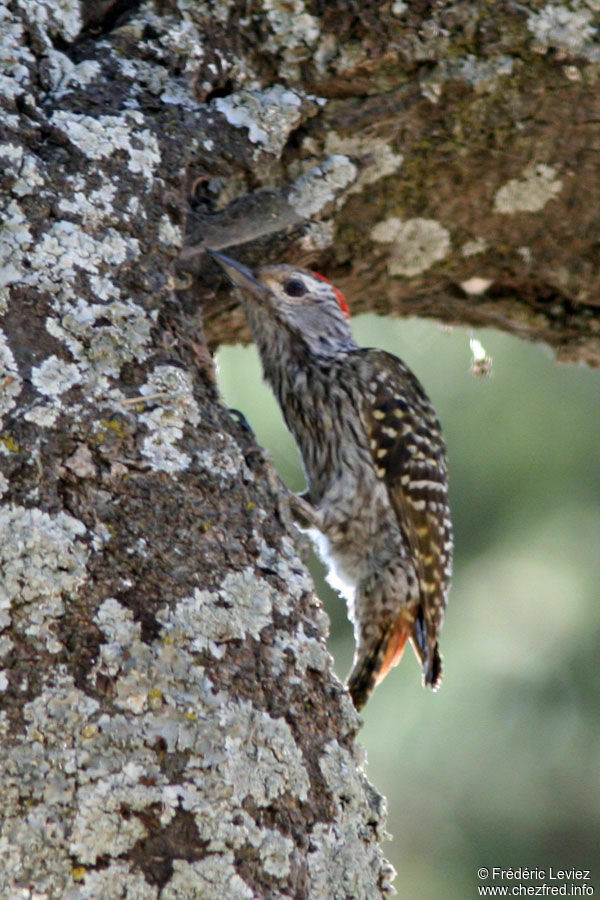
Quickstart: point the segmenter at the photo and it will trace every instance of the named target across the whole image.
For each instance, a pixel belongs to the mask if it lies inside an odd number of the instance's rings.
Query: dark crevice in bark
[[[193,813],[179,808],[166,827],[160,824],[161,805],[155,805],[141,811],[122,807],[121,814],[125,820],[134,816],[142,823],[147,832],[146,837],[139,839],[129,852],[119,857],[130,861],[142,871],[148,884],[162,888],[167,884],[173,874],[173,859],[181,859],[192,862],[202,859],[210,853],[207,849],[209,841],[201,841]]]
[[[140,7],[142,0],[85,0],[81,3],[84,27],[76,42],[80,43],[90,38],[104,37],[116,27],[126,21],[126,16]]]

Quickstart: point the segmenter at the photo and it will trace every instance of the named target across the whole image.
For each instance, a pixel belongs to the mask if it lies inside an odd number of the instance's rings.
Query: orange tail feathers
[[[375,645],[366,646],[355,660],[353,668],[348,679],[348,688],[356,709],[360,710],[365,704],[375,688],[385,677],[393,666],[397,665],[400,661],[407,641],[412,635],[413,624],[412,620],[408,621],[405,617],[400,617],[391,629],[387,630]]]
[[[375,686],[379,685],[384,679],[392,668],[398,665],[402,658],[407,641],[411,637],[412,631],[412,624],[401,618],[396,624],[388,641],[380,668],[376,675],[375,682]]]

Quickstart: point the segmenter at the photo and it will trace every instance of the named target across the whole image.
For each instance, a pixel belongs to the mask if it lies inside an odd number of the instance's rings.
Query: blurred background
[[[436,408],[447,438],[456,547],[454,580],[441,641],[446,679],[436,695],[421,688],[419,668],[410,649],[367,704],[360,738],[368,753],[367,777],[388,798],[390,841],[383,850],[399,872],[395,885],[400,896],[423,900],[478,897],[478,882],[477,869],[483,866],[592,869],[590,883],[600,896],[600,723],[598,695],[600,679],[600,372],[557,365],[550,351],[491,330],[444,329],[433,323],[362,316],[352,322],[359,345],[382,347],[403,358],[417,372]],[[303,490],[304,480],[295,447],[269,389],[262,383],[256,351],[253,347],[224,347],[217,356],[219,383],[228,404],[244,412],[260,443],[271,451],[280,475],[292,490]],[[329,646],[339,678],[345,679],[352,661],[353,639],[343,602],[322,580],[322,565],[313,560],[317,588],[331,619]],[[477,379],[470,371],[469,337],[476,336],[493,359],[493,375]]]

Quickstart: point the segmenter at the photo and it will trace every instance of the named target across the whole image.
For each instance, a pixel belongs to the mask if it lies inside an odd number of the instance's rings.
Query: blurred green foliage
[[[391,842],[383,848],[399,873],[395,884],[400,896],[418,900],[476,898],[480,866],[576,867],[592,869],[591,883],[600,894],[600,731],[598,710],[600,619],[600,372],[557,365],[547,350],[490,330],[476,333],[495,363],[491,378],[475,378],[470,372],[469,331],[445,330],[434,324],[366,316],[355,319],[354,330],[359,344],[386,348],[406,360],[424,384],[443,424],[448,447],[456,547],[454,581],[441,642],[446,678],[437,695],[421,689],[418,665],[409,650],[366,706],[361,738],[368,751],[367,776],[388,799]],[[228,404],[243,411],[261,443],[272,451],[278,471],[291,489],[302,490],[304,482],[296,451],[269,389],[262,383],[255,348],[226,347],[218,355],[219,383]],[[315,560],[316,585],[331,618],[330,648],[338,675],[344,679],[352,662],[353,642],[343,603],[321,580],[322,566]]]

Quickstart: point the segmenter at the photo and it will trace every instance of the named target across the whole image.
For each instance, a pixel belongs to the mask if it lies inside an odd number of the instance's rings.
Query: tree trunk
[[[494,325],[554,346],[563,358],[600,362],[597,226],[600,184],[593,148],[598,125],[598,46],[589,7],[410,3],[214,4],[14,0],[0,4],[0,162],[2,169],[0,260],[0,562],[1,895],[19,898],[232,898],[377,898],[390,890],[391,869],[381,855],[385,803],[364,778],[355,737],[361,721],[329,666],[325,618],[295,543],[285,490],[243,421],[231,416],[219,397],[209,350],[247,336],[241,312],[202,246],[232,247],[249,262],[293,260],[324,270],[354,299],[353,309],[432,316],[452,322]]]

